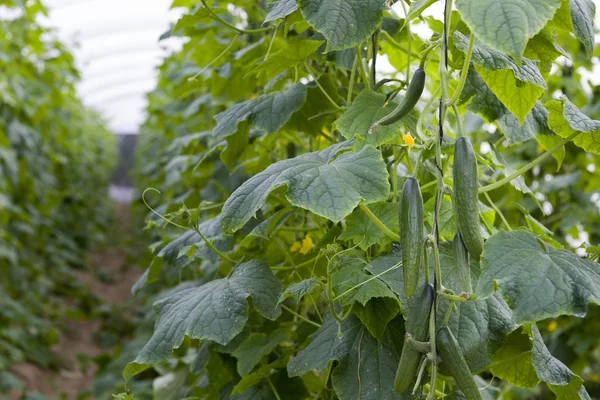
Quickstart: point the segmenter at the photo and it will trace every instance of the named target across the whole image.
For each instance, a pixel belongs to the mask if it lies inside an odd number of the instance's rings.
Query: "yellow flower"
[[[302,245],[299,251],[301,254],[305,255],[314,247],[314,243],[310,235],[308,233],[302,241]]]
[[[290,248],[290,251],[293,253],[298,252],[302,247],[302,245],[300,241],[295,241]]]
[[[405,144],[409,147],[413,146],[415,142],[414,138],[412,137],[410,133],[406,134],[405,133],[402,137]]]
[[[547,328],[548,332],[552,333],[553,332],[556,330],[557,326],[557,322],[556,321],[552,321],[548,324]]]

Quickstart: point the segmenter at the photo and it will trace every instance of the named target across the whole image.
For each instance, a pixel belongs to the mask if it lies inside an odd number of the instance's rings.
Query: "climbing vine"
[[[154,302],[156,321],[149,340],[140,340],[137,355],[123,370],[129,386],[155,382],[137,393],[153,392],[156,398],[314,399],[493,398],[523,392],[525,397],[588,398],[597,381],[597,341],[577,346],[577,330],[591,323],[598,312],[600,277],[597,242],[599,229],[597,174],[600,134],[597,97],[585,81],[594,59],[594,4],[588,0],[515,1],[461,0],[390,2],[382,0],[282,0],[268,3],[248,0],[201,2],[176,0],[172,6],[189,9],[162,38],[186,37],[183,49],[164,60],[156,90],[149,94],[148,116],[139,142],[137,177],[144,204],[140,205],[152,243],[146,271],[134,288],[135,295]]]

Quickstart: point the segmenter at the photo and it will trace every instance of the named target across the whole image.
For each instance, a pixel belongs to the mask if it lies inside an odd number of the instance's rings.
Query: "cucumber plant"
[[[509,398],[516,395],[528,397],[588,398],[599,376],[593,358],[597,343],[576,354],[564,333],[600,302],[600,275],[597,262],[598,214],[593,195],[596,170],[586,165],[598,163],[600,134],[595,97],[582,89],[580,75],[594,65],[593,3],[588,0],[513,1],[469,0],[412,1],[356,0],[204,1],[176,0],[189,11],[162,37],[185,36],[182,49],[164,60],[156,89],[151,93],[138,156],[138,182],[152,242],[147,270],[133,289],[140,298],[155,302],[156,321],[152,335],[123,371],[130,385],[153,381],[155,397],[278,399]],[[569,359],[552,356],[559,345],[577,355]],[[591,243],[576,250],[573,239],[586,233]]]

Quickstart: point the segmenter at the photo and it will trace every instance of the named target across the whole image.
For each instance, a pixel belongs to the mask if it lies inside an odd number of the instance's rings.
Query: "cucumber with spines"
[[[434,297],[434,287],[430,284],[425,284],[417,290],[417,293],[410,299],[411,305],[407,317],[407,332],[414,340],[422,342],[427,340],[429,335],[429,324],[430,314]],[[400,360],[395,377],[394,384],[394,389],[399,393],[411,388],[421,360],[423,353],[407,342],[409,337],[405,337]]]
[[[408,298],[413,295],[417,287],[421,269],[423,262],[424,236],[424,208],[422,195],[418,181],[414,177],[409,177],[404,183],[400,199],[399,208],[400,243],[402,251],[402,258],[403,280],[405,294]]]
[[[471,255],[478,260],[483,250],[483,241],[480,230],[479,216],[478,181],[478,172],[476,156],[471,144],[466,137],[460,137],[455,144],[453,168],[453,195],[455,216],[457,228],[461,235],[461,239]]]
[[[373,125],[375,127],[380,125],[384,126],[392,124],[404,117],[411,111],[412,111],[419,100],[423,92],[426,78],[426,74],[423,68],[418,68],[414,73],[409,83],[404,97],[398,106],[390,113],[382,118]]]
[[[446,370],[454,379],[458,387],[463,393],[467,400],[482,400],[481,394],[476,384],[473,376],[468,366],[456,339],[448,327],[443,327],[437,332],[436,339],[437,349]]]

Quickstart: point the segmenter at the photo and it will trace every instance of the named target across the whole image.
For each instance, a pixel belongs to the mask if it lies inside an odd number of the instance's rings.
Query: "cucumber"
[[[456,339],[448,327],[443,327],[437,332],[436,341],[437,348],[446,369],[454,379],[458,387],[463,393],[467,400],[482,400],[481,394],[469,369]]]
[[[434,295],[434,287],[430,284],[423,284],[419,289],[414,297],[408,301],[412,303],[407,316],[407,331],[415,341],[425,341],[428,339],[430,314]],[[408,338],[405,338],[403,346],[400,360],[395,377],[394,384],[394,389],[399,393],[409,389],[414,381],[422,355],[422,353],[408,342]]]
[[[418,68],[414,73],[412,78],[408,86],[404,97],[400,104],[389,114],[385,116],[375,123],[374,126],[380,125],[384,126],[392,124],[396,122],[408,114],[415,106],[423,93],[426,77],[424,69]]]
[[[479,259],[483,249],[483,240],[480,231],[478,197],[478,171],[475,153],[471,144],[467,138],[461,136],[455,144],[453,170],[454,194],[454,208],[457,227],[461,235],[461,239],[471,255]]]
[[[404,183],[399,205],[400,242],[402,251],[402,263],[404,287],[405,295],[408,297],[413,295],[417,287],[421,269],[423,262],[424,236],[424,214],[423,199],[418,181],[414,177],[409,177]]]
[[[459,290],[470,295],[472,292],[471,276],[470,271],[469,254],[462,240],[460,232],[457,232],[454,237],[452,246],[454,263],[457,269],[459,284]]]

